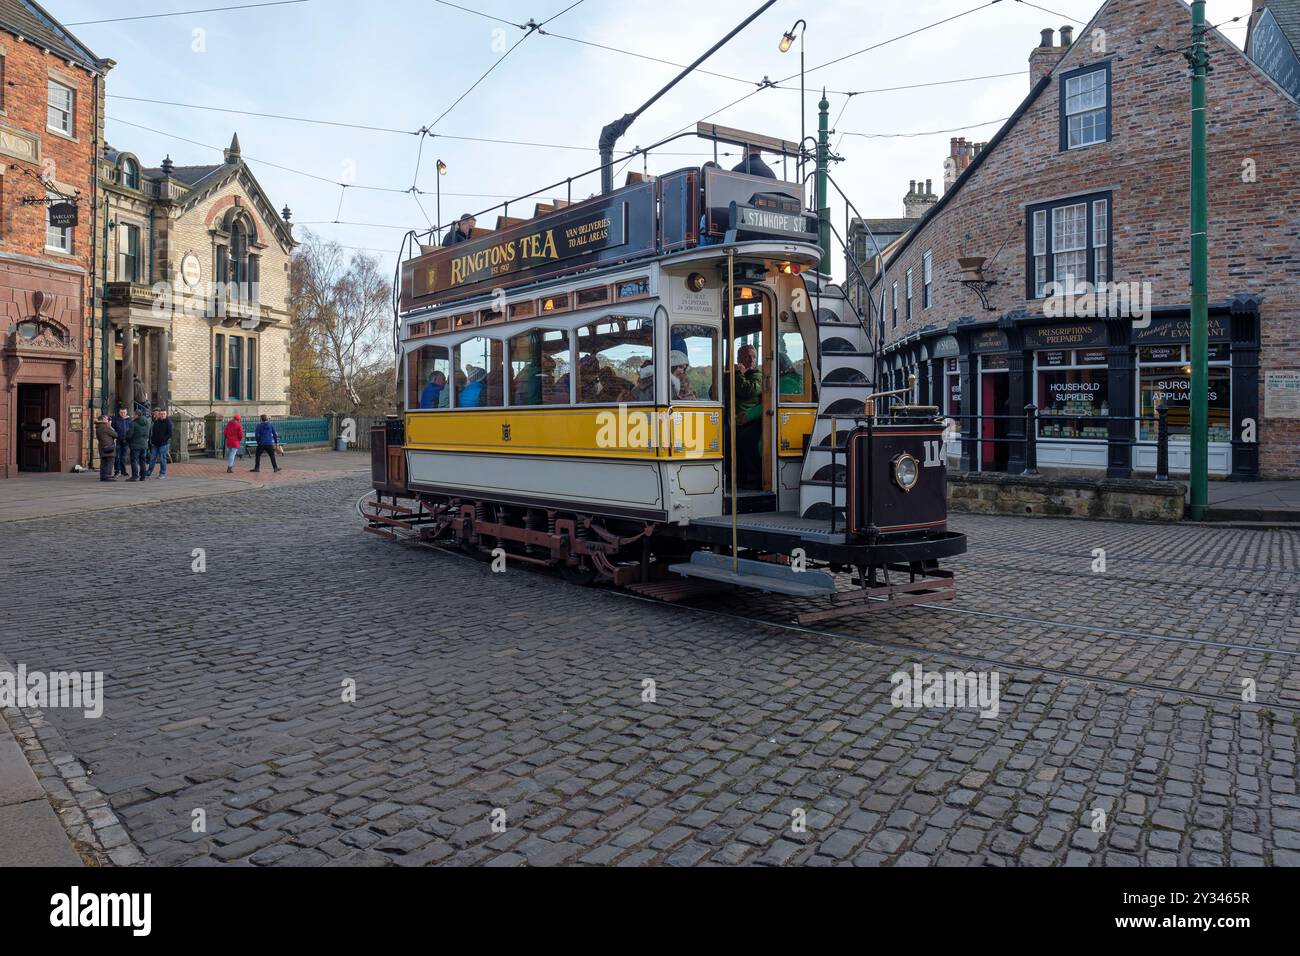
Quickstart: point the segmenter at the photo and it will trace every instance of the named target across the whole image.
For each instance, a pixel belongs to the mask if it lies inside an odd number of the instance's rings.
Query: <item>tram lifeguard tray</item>
[[[668,570],[685,577],[700,578],[757,590],[801,597],[826,597],[836,592],[835,579],[829,572],[813,569],[797,571],[787,565],[751,559],[734,559],[730,556],[713,552],[697,551],[691,555],[690,561],[671,565]]]

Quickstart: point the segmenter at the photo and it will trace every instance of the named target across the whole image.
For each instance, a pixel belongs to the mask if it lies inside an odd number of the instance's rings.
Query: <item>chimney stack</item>
[[[1052,71],[1060,61],[1072,39],[1072,28],[1064,27],[1061,32],[1062,45],[1056,46],[1053,42],[1054,31],[1050,28],[1042,29],[1040,44],[1031,51],[1029,58],[1031,88]]]
[[[919,180],[911,180],[909,191],[904,199],[905,211],[905,219],[919,219],[932,206],[938,201],[938,197],[932,192],[932,180],[924,180],[924,192],[918,186]]]

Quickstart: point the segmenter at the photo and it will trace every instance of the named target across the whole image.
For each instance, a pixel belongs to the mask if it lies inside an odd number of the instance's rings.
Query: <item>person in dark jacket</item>
[[[105,413],[100,418],[96,427],[96,436],[98,443],[100,458],[100,480],[110,482],[114,480],[113,471],[116,447],[118,442],[117,434],[112,424],[110,416]]]
[[[115,454],[113,474],[114,478],[124,477],[128,474],[129,452],[129,446],[127,436],[131,423],[131,419],[127,412],[127,407],[123,404],[118,407],[117,413],[110,421],[116,436]]]
[[[151,422],[149,416],[142,410],[132,422],[128,430],[127,440],[130,454],[131,473],[128,480],[145,480],[144,471],[151,429]]]
[[[173,426],[166,409],[158,409],[155,415],[155,419],[151,427],[150,440],[150,457],[144,474],[145,478],[151,477],[154,465],[158,464],[160,469],[158,479],[166,478],[168,457],[170,445],[173,435]]]
[[[767,178],[776,179],[775,172],[761,159],[761,152],[757,147],[745,146],[744,151],[744,157],[739,165],[734,167],[732,171]]]
[[[469,240],[472,236],[472,232],[477,220],[470,214],[461,214],[454,228],[449,231],[442,241],[442,246],[451,246]]]
[[[279,443],[278,435],[268,416],[263,413],[255,431],[256,444],[255,467],[250,471],[255,472],[260,471],[260,463],[264,452],[268,455],[274,472],[278,473],[282,469],[278,466],[274,447]]]

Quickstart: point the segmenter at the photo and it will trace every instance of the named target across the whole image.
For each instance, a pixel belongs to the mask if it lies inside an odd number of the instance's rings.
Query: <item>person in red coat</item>
[[[227,473],[232,473],[234,461],[242,446],[244,434],[240,415],[236,414],[224,428],[224,438],[226,453]]]

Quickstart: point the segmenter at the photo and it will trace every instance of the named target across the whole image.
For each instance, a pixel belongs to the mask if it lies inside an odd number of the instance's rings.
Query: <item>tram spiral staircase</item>
[[[820,352],[817,413],[801,475],[799,512],[802,517],[826,520],[843,518],[847,491],[846,437],[864,415],[866,399],[874,382],[874,358],[867,326],[840,286],[833,284],[827,276],[814,274],[804,278],[809,300],[813,305]]]

